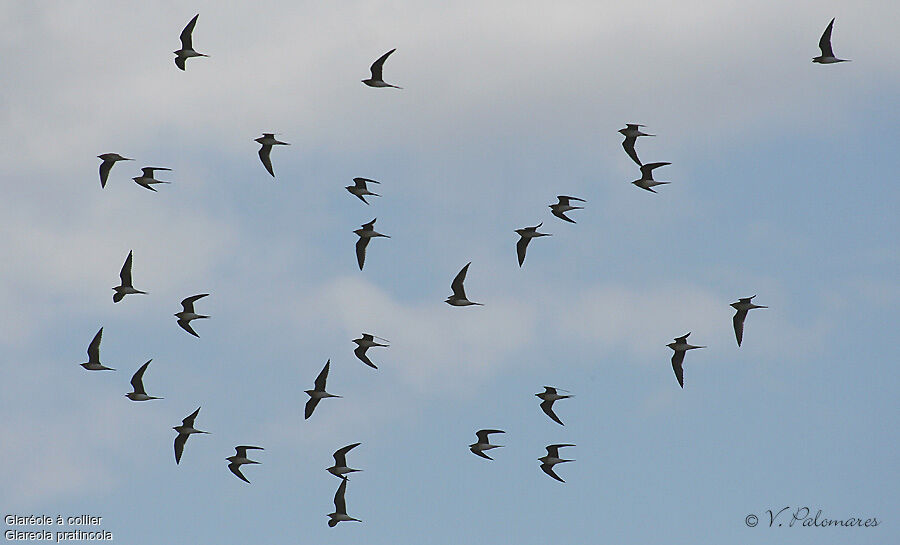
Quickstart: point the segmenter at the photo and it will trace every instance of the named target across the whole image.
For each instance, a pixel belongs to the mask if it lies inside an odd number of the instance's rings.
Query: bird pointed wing
[[[199,415],[200,406],[195,411],[183,419],[183,426],[189,427],[193,428],[195,419]]]
[[[741,346],[742,339],[744,326],[744,322],[748,312],[747,310],[738,310],[733,318],[733,325],[735,333],[738,346]]]
[[[482,457],[489,460],[493,460],[493,459],[482,451],[478,450],[475,449],[470,447],[470,451],[478,456]]]
[[[451,284],[451,290],[455,296],[461,298],[466,299],[466,297],[463,284],[465,280],[468,268],[472,262],[470,262],[465,265],[455,277]]]
[[[208,293],[206,294],[200,294],[196,295],[186,298],[181,302],[184,312],[194,313],[194,308],[193,306],[194,302],[200,299],[209,295]]]
[[[180,36],[180,40],[182,44],[182,49],[187,50],[192,50],[192,33],[196,24],[199,14],[196,14],[191,20],[184,28]],[[183,65],[184,61],[182,58],[182,63],[179,67],[183,70]]]
[[[834,57],[831,41],[832,32],[835,19],[833,18],[828,25],[822,35],[819,42],[819,47],[823,56],[828,57]]]
[[[103,328],[101,327],[95,335],[88,347],[87,352],[90,362],[94,362],[99,363],[99,350],[102,337]]]
[[[100,179],[101,183],[101,188],[105,188],[109,173],[114,163],[114,161],[103,160],[99,168]]]
[[[360,237],[356,244],[356,253],[359,269],[363,270],[366,252],[366,248],[368,244],[371,239],[368,237]]]
[[[549,476],[560,482],[565,483],[565,481],[556,474],[553,470],[553,466],[545,463],[540,466],[542,471],[546,473]]]
[[[368,348],[365,348],[359,345],[354,351],[354,353],[358,359],[367,365],[373,368],[377,369],[377,366],[371,362],[371,361],[367,356],[366,352]]]
[[[272,145],[262,145],[258,153],[261,161],[264,166],[269,174],[273,177],[275,177],[272,165],[270,158],[270,153],[272,149]]]
[[[253,446],[241,445],[235,447],[237,456],[245,458],[247,457],[247,450],[264,450],[264,447]]]
[[[120,272],[120,278],[122,286],[127,287],[132,287],[132,273],[133,251],[130,251],[126,259]]]
[[[317,391],[325,391],[327,378],[330,366],[330,359],[329,359],[315,380],[314,386]]]
[[[233,462],[228,465],[229,470],[236,476],[243,481],[249,484],[250,482],[240,471],[240,464]]]
[[[552,408],[554,401],[546,400],[541,403],[540,407],[544,413],[557,423],[561,425],[564,425],[554,412]]]
[[[146,394],[142,383],[142,379],[143,375],[152,359],[142,365],[135,373],[132,378],[130,382],[133,388],[135,393],[139,393]]]
[[[189,435],[179,433],[174,442],[174,448],[175,454],[176,464],[180,464],[180,459],[182,456],[185,444],[187,439]]]
[[[306,403],[305,408],[304,418],[307,419],[312,415],[320,399],[311,397]]]
[[[506,433],[502,430],[492,429],[483,429],[476,432],[477,439],[481,443],[489,444],[489,435],[496,433]]]
[[[643,166],[641,162],[638,157],[634,147],[636,142],[637,136],[626,136],[622,144],[624,149],[630,158],[639,166]]]
[[[672,366],[677,379],[680,386],[683,388],[683,363],[685,351],[675,351],[672,357]]]
[[[383,81],[383,77],[382,73],[383,69],[383,65],[385,61],[396,49],[396,48],[389,51],[383,55],[372,64],[370,68],[372,79],[379,81]]]
[[[186,58],[178,56],[176,56],[174,60],[174,61],[176,65],[180,70],[185,71],[185,62]]]
[[[555,216],[565,221],[575,224],[576,222],[568,217],[563,212],[558,209],[551,208],[551,213]]]
[[[341,514],[346,514],[345,495],[346,488],[347,484],[347,480],[343,479],[336,492],[334,498],[335,512]]]
[[[190,334],[198,338],[200,336],[194,331],[188,320],[183,320],[179,319],[177,322],[179,326]]]
[[[347,467],[346,460],[346,453],[362,443],[356,442],[358,443],[351,444],[341,448],[334,452],[333,456],[335,461],[335,465],[341,467]]]
[[[650,163],[642,165],[640,169],[642,174],[642,177],[647,180],[652,180],[652,171],[657,168],[663,166],[672,164],[668,162],[657,162],[655,163]]]
[[[520,267],[522,266],[525,258],[526,252],[527,247],[531,239],[520,235],[520,239],[517,243],[516,246],[518,261]]]

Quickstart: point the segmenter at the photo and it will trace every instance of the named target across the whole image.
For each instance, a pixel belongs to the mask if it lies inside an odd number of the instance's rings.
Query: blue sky
[[[120,543],[149,544],[190,536],[197,543],[294,542],[360,543],[558,542],[673,543],[888,543],[897,537],[897,351],[892,318],[900,300],[897,220],[900,129],[897,6],[890,2],[716,2],[600,4],[594,2],[322,3],[258,2],[11,4],[0,8],[6,86],[0,96],[4,197],[0,203],[0,321],[0,431],[6,439],[0,475],[3,514],[97,515]],[[820,508],[828,518],[878,517],[878,528],[767,528],[766,509]],[[654,196],[630,184],[640,173],[622,149],[618,129],[630,122],[649,126],[636,148],[644,162],[669,161],[655,176],[670,182]],[[339,480],[326,473],[334,449],[361,441],[347,458],[358,469],[347,487],[347,511],[364,522],[325,526]],[[333,362],[327,390],[344,398],[322,401],[310,421],[302,420],[307,390],[327,359]],[[193,45],[211,58],[189,60],[183,74],[171,62],[181,28],[199,11]],[[196,426],[212,434],[189,439],[181,465],[174,465],[171,428],[200,405]],[[687,332],[703,349],[686,355],[684,391],[674,381],[667,342]],[[729,303],[754,294],[769,309],[750,312],[741,349],[734,344]],[[263,445],[245,485],[228,472],[225,459],[237,444]],[[112,304],[112,288],[128,250],[134,250],[134,285],[150,293]],[[370,243],[364,272],[356,268],[353,230],[376,216],[378,230],[393,237]],[[576,443],[558,470],[566,485],[547,478],[536,460],[550,443]],[[555,405],[565,428],[544,417],[534,395],[546,384],[571,390],[576,396]],[[443,303],[453,276],[471,260],[466,293],[485,307],[453,308]],[[196,307],[212,319],[194,323],[199,340],[176,327],[181,298],[210,292]],[[370,350],[377,372],[355,359],[351,340],[364,330],[391,339],[391,348]],[[828,66],[811,64],[820,33],[834,16],[834,52],[854,62]],[[514,229],[540,223],[553,236],[532,241],[523,269],[516,264]],[[491,463],[467,452],[480,428],[505,429]],[[105,327],[100,356],[115,373],[91,373],[77,367],[99,326]],[[587,199],[573,226],[555,219],[547,208],[560,193]],[[383,73],[404,90],[367,88],[362,83],[374,58],[396,47]],[[293,144],[273,149],[274,181],[261,166],[253,139],[265,131]],[[143,382],[161,401],[133,403],[124,398],[133,371],[152,357]],[[130,182],[144,164],[173,168],[154,194]],[[382,181],[368,207],[343,189],[356,175]],[[99,188],[97,155],[108,151],[138,159],[113,167],[106,189]],[[745,527],[747,514],[759,515],[759,527]]]

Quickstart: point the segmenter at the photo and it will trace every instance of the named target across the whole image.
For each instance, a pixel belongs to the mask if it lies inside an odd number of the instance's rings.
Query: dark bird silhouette
[[[347,475],[352,472],[357,472],[361,470],[351,468],[347,465],[346,458],[346,454],[361,443],[357,442],[338,449],[333,455],[335,463],[332,467],[327,468],[328,472],[342,479],[348,479]]]
[[[760,306],[751,302],[755,296],[744,298],[740,298],[737,302],[730,304],[736,311],[736,313],[733,318],[733,325],[738,346],[741,346],[742,339],[743,335],[744,323],[749,310],[759,308],[769,308],[765,306]]]
[[[103,366],[100,361],[99,349],[102,338],[103,327],[101,327],[95,335],[90,344],[87,350],[88,357],[88,362],[82,363],[79,365],[88,370],[115,370],[115,369]]]
[[[162,167],[142,167],[142,175],[132,178],[137,184],[147,189],[156,192],[157,190],[152,186],[155,184],[168,184],[172,182],[162,181],[154,178],[154,172],[158,170],[163,171],[170,171],[173,169]]]
[[[822,35],[819,42],[819,47],[821,51],[821,55],[813,58],[811,62],[822,64],[830,64],[842,62],[850,62],[846,59],[840,59],[835,56],[832,48],[831,39],[833,27],[835,19],[833,18],[828,25]]]
[[[208,319],[209,316],[197,314],[194,310],[194,303],[201,298],[208,296],[210,294],[199,294],[184,299],[181,303],[183,310],[180,312],[174,314],[178,319],[177,324],[183,329],[192,335],[199,338],[199,336],[190,325],[190,321],[197,319]]]
[[[363,83],[371,87],[391,87],[401,89],[401,87],[389,84],[383,81],[383,74],[382,76],[384,62],[396,49],[396,48],[389,51],[383,55],[372,64],[370,68],[371,74],[371,78],[362,80]]]
[[[682,388],[684,387],[683,372],[683,363],[685,352],[692,349],[705,348],[705,346],[695,346],[687,343],[687,337],[691,334],[690,332],[682,336],[675,338],[675,342],[666,345],[674,351],[671,362],[675,374],[679,384]]]
[[[472,302],[467,299],[464,289],[464,283],[468,269],[472,262],[469,262],[461,269],[452,282],[451,285],[452,294],[444,301],[453,306],[483,305],[482,303]]]
[[[547,454],[537,460],[542,461],[541,470],[551,477],[560,482],[565,483],[565,481],[556,474],[553,469],[554,465],[561,463],[575,461],[570,459],[563,459],[559,457],[558,449],[562,447],[567,447],[576,446],[573,444],[554,444],[546,446]]]
[[[390,236],[379,233],[374,230],[374,225],[377,219],[377,218],[367,223],[362,225],[360,229],[352,231],[360,237],[356,244],[356,252],[359,269],[363,270],[367,246],[372,238],[381,237],[390,238]]]
[[[133,253],[131,250],[126,259],[120,272],[120,285],[112,288],[115,292],[113,296],[113,302],[115,303],[120,301],[128,294],[146,294],[146,292],[135,289],[132,283],[132,271]]]
[[[390,345],[375,342],[375,336],[364,332],[361,337],[352,341],[357,344],[357,348],[353,352],[359,360],[371,367],[377,369],[377,366],[373,364],[366,354],[367,350],[372,347],[386,347]],[[387,339],[378,338],[379,339],[385,341]]]
[[[563,220],[574,224],[576,222],[565,215],[566,212],[573,210],[583,209],[583,207],[571,205],[570,201],[586,202],[584,200],[576,197],[566,196],[559,195],[561,196],[557,196],[558,203],[548,205],[553,215]]]
[[[142,382],[142,379],[145,372],[152,359],[146,362],[136,371],[131,379],[130,384],[132,385],[133,391],[124,395],[132,401],[145,401],[155,399],[163,399],[161,398],[147,395]]]
[[[246,464],[259,464],[259,462],[251,460],[247,457],[247,450],[255,449],[258,450],[265,450],[261,447],[255,446],[235,446],[236,454],[225,459],[230,462],[228,467],[231,472],[241,480],[249,484],[250,482],[242,473],[239,466]]]
[[[178,68],[183,71],[185,70],[185,63],[186,59],[194,57],[209,57],[207,55],[197,52],[193,49],[192,42],[192,33],[196,24],[199,14],[196,14],[184,28],[180,35],[181,49],[175,51],[175,63]]]
[[[271,151],[274,145],[291,145],[288,143],[280,141],[275,138],[275,133],[263,133],[263,136],[255,139],[256,142],[260,143],[261,147],[258,153],[260,160],[269,174],[273,177],[275,177],[270,157]]]
[[[644,125],[636,124],[626,124],[626,127],[618,131],[625,137],[622,146],[631,159],[640,166],[642,166],[642,162],[640,161],[634,148],[637,138],[641,136],[656,136],[654,135],[645,133],[640,130],[640,127],[644,127]]]
[[[470,451],[478,456],[490,460],[494,459],[483,452],[485,451],[496,448],[502,447],[502,445],[491,445],[488,437],[490,434],[501,433],[506,433],[502,430],[490,429],[483,429],[476,432],[477,442],[469,445]]]
[[[672,164],[668,162],[657,162],[643,165],[640,168],[642,176],[641,178],[632,182],[634,185],[651,192],[656,193],[656,191],[652,188],[656,186],[671,183],[667,181],[657,181],[653,179],[652,171],[656,168]]]
[[[518,229],[514,230],[520,236],[520,240],[517,242],[516,246],[518,262],[520,267],[523,265],[526,255],[526,251],[530,241],[534,238],[552,235],[545,233],[540,233],[536,230],[542,226],[542,222],[535,226]]]
[[[314,389],[305,391],[310,397],[305,406],[305,419],[310,418],[320,400],[325,398],[334,397],[339,398],[339,396],[328,393],[325,390],[327,377],[330,365],[330,358],[320,373],[315,380]]]
[[[346,521],[352,521],[363,522],[358,519],[348,516],[346,512],[345,496],[346,488],[348,480],[343,478],[334,498],[335,512],[329,514],[328,527],[335,527],[339,522]]]
[[[561,425],[565,425],[563,423],[554,412],[552,408],[555,401],[573,397],[572,395],[563,395],[558,393],[558,389],[550,386],[544,386],[545,391],[534,395],[541,399],[540,407],[544,413],[557,423]]]
[[[130,161],[134,160],[122,156],[116,153],[107,153],[96,156],[102,160],[99,170],[101,188],[105,188],[109,173],[114,164],[118,161]]]
[[[173,427],[174,430],[178,432],[178,434],[174,442],[174,445],[176,464],[179,464],[181,459],[186,441],[191,434],[208,434],[209,432],[199,430],[194,428],[194,421],[198,414],[201,407],[197,407],[199,408],[183,419],[182,425]]]
[[[368,205],[368,201],[365,200],[364,196],[368,195],[375,196],[379,196],[381,195],[371,192],[367,187],[367,183],[371,183],[380,184],[380,182],[365,178],[357,177],[353,179],[355,185],[345,187],[350,193],[358,197],[362,201]]]

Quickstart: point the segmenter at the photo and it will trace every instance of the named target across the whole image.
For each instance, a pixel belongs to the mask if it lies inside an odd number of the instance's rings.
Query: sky
[[[898,538],[898,351],[893,320],[899,302],[900,65],[891,57],[900,47],[900,12],[894,2],[535,2],[272,2],[5,2],[0,9],[0,48],[5,82],[0,93],[0,176],[6,195],[0,202],[0,433],[5,438],[0,493],[3,515],[98,516],[117,542],[139,545],[190,538],[195,543],[579,543],[889,543]],[[666,184],[654,195],[631,185],[641,174],[620,146],[625,123],[643,123],[652,135],[635,146],[643,162],[672,162],[654,172]],[[339,480],[326,472],[335,450],[356,441],[346,499],[349,514],[364,521],[326,526]],[[878,519],[873,528],[806,527],[767,515],[785,507],[833,519]],[[667,343],[690,331],[690,342],[708,347],[686,354],[684,390],[674,380]],[[210,58],[189,59],[184,73],[172,63],[181,29],[198,12],[193,45]],[[323,400],[310,420],[302,419],[307,390],[329,359],[328,391],[344,397]],[[174,427],[199,406],[196,427],[211,434],[191,437],[179,466],[173,460]],[[389,238],[371,241],[363,272],[356,266],[354,230],[372,219]],[[564,485],[541,473],[538,460],[550,443],[575,443],[562,453],[576,461],[556,466]],[[193,322],[198,339],[180,330],[173,315],[183,298],[200,293],[196,309],[212,318]],[[734,340],[731,302],[753,295],[766,309],[750,311],[740,349]],[[134,286],[150,293],[111,302],[127,252],[134,251]],[[369,350],[377,371],[355,359],[352,340],[364,331],[390,339],[390,347]],[[575,394],[554,406],[565,427],[548,420],[534,395],[548,384]],[[254,137],[270,131],[292,145],[273,149],[274,180],[261,166]],[[514,229],[540,224],[551,236],[532,241],[523,268],[516,263]],[[446,306],[452,278],[469,261],[466,293],[484,307]],[[819,36],[834,16],[833,50],[850,63],[814,65]],[[125,398],[133,371],[152,358],[143,383],[159,400],[136,404]],[[241,444],[263,446],[243,470],[249,485],[229,473],[226,459]],[[489,462],[467,451],[481,428],[503,429]],[[367,88],[368,65],[393,47],[383,77],[403,90]],[[549,214],[557,194],[586,199],[570,225]],[[172,168],[154,194],[130,181],[147,165]],[[116,372],[84,371],[87,344],[102,325],[101,360]],[[380,181],[368,207],[344,189],[358,175]],[[113,166],[106,189],[99,186],[97,155],[110,152],[137,159]],[[4,530],[62,529],[4,525]]]

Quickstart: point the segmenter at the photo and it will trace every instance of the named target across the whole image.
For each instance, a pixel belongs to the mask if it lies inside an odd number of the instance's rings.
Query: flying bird
[[[131,400],[136,402],[162,398],[147,395],[142,382],[143,375],[152,359],[144,363],[134,374],[130,382],[134,391],[124,395]]]
[[[82,363],[79,365],[88,370],[115,370],[115,369],[103,366],[100,361],[99,349],[102,337],[103,328],[101,327],[92,340],[87,350],[88,358],[88,362]]]
[[[180,463],[185,444],[188,438],[192,434],[208,434],[209,432],[198,430],[194,428],[194,421],[198,414],[200,409],[198,406],[198,409],[183,419],[182,425],[173,427],[174,430],[178,432],[178,434],[174,442],[174,445],[176,464]]]
[[[553,466],[559,463],[570,462],[575,460],[567,459],[563,459],[559,457],[558,449],[562,447],[569,447],[576,446],[573,444],[554,444],[546,446],[547,455],[539,458],[538,460],[542,462],[541,469],[543,471],[549,476],[560,482],[566,482],[556,474],[553,469]]]
[[[553,215],[563,220],[574,224],[576,222],[565,215],[565,213],[572,210],[583,209],[583,207],[571,205],[569,201],[574,201],[585,202],[585,200],[580,198],[560,195],[561,196],[557,196],[558,203],[548,205]]]
[[[347,465],[346,458],[346,454],[361,443],[357,442],[341,448],[334,452],[333,456],[335,461],[335,465],[326,469],[328,472],[342,479],[347,479],[347,473],[362,471],[360,470],[351,468]]]
[[[275,177],[270,157],[271,150],[274,145],[291,145],[288,143],[279,141],[275,137],[275,133],[263,133],[263,136],[255,139],[255,141],[262,145],[258,153],[261,161],[268,172],[273,177]]]
[[[366,253],[366,248],[371,238],[380,237],[390,238],[390,236],[379,233],[374,230],[374,224],[377,218],[367,223],[362,225],[360,229],[352,231],[360,237],[356,244],[356,252],[359,269],[363,270]]]
[[[132,283],[132,267],[133,253],[131,250],[126,259],[120,272],[120,285],[112,288],[116,292],[113,296],[113,302],[119,302],[128,294],[146,294],[146,292],[135,289]]]
[[[184,28],[180,36],[180,40],[182,45],[180,49],[174,52],[176,56],[175,63],[178,68],[184,72],[186,59],[193,57],[209,57],[207,55],[197,52],[193,49],[192,42],[192,33],[196,24],[199,14],[196,14]]]
[[[250,482],[242,473],[240,470],[240,466],[246,464],[259,464],[259,462],[251,460],[247,457],[247,450],[255,449],[256,450],[265,450],[261,447],[255,446],[242,446],[235,446],[236,454],[225,459],[230,462],[228,466],[229,470],[236,476],[243,481],[249,484]]]
[[[372,64],[370,68],[371,74],[371,78],[369,79],[362,80],[363,83],[371,87],[391,87],[401,89],[401,87],[389,84],[383,81],[382,71],[385,60],[396,50],[396,48],[389,51],[383,55]]]
[[[381,184],[377,181],[361,177],[353,178],[355,185],[351,186],[346,186],[346,189],[352,194],[356,196],[361,200],[368,205],[369,203],[365,200],[364,196],[368,195],[375,196],[379,196],[381,195],[371,192],[367,187],[367,183]]]
[[[352,341],[357,344],[357,348],[353,352],[359,360],[371,367],[377,369],[377,366],[373,364],[366,354],[367,350],[372,347],[386,347],[390,345],[375,342],[376,336],[364,332],[361,337]],[[385,339],[377,337],[381,341],[390,342]]]
[[[736,313],[733,318],[733,325],[738,346],[741,345],[743,335],[744,323],[749,310],[759,308],[767,308],[769,307],[757,305],[751,302],[755,296],[744,298],[740,298],[737,302],[730,304],[736,311]]]
[[[642,166],[642,162],[640,161],[634,148],[637,138],[641,136],[656,136],[641,131],[639,127],[644,127],[644,125],[636,124],[626,124],[626,127],[617,131],[626,137],[622,143],[623,148],[629,156],[637,165]]]
[[[545,391],[534,395],[542,400],[540,407],[544,413],[557,423],[561,425],[565,425],[563,423],[553,411],[553,403],[558,400],[574,397],[571,395],[563,395],[558,393],[558,389],[550,386],[544,386]]]
[[[692,349],[705,348],[705,346],[695,346],[687,343],[687,337],[691,334],[690,332],[682,336],[675,338],[675,342],[666,345],[674,351],[671,362],[673,369],[680,386],[683,388],[684,383],[683,378],[683,363],[685,352]]]
[[[657,162],[642,165],[640,168],[642,176],[641,178],[632,182],[635,185],[643,189],[656,193],[653,187],[659,185],[668,184],[671,182],[665,181],[655,181],[653,178],[652,172],[655,168],[672,164],[668,162]]]
[[[490,429],[483,429],[476,432],[478,442],[469,445],[470,451],[475,454],[486,459],[492,460],[494,459],[483,452],[495,448],[503,447],[501,445],[491,445],[488,437],[490,434],[501,433],[506,433],[502,430]]]
[[[132,178],[137,184],[147,189],[156,192],[157,190],[152,186],[155,184],[167,184],[172,182],[158,180],[154,178],[154,171],[161,170],[166,171],[170,171],[173,169],[161,167],[142,167],[142,175]]]
[[[103,160],[99,168],[101,188],[105,188],[109,173],[114,164],[118,161],[130,161],[134,160],[122,156],[116,153],[107,153],[96,156]]]
[[[199,294],[184,299],[181,303],[183,310],[173,315],[178,318],[177,322],[180,327],[192,335],[199,338],[199,336],[190,325],[190,322],[195,319],[207,319],[209,316],[197,314],[194,310],[194,302],[210,294]]]
[[[329,514],[328,527],[335,527],[339,522],[346,521],[353,521],[362,522],[361,520],[348,516],[346,512],[345,493],[348,480],[343,478],[342,481],[334,497],[335,512]]]
[[[536,226],[517,229],[514,231],[520,236],[520,240],[517,242],[516,247],[519,266],[521,267],[525,259],[527,247],[531,239],[551,235],[546,233],[540,233],[536,230],[542,226],[542,222]]]
[[[822,35],[819,42],[819,47],[821,51],[821,55],[813,58],[811,62],[822,64],[829,64],[843,62],[849,62],[849,60],[836,58],[833,51],[831,43],[831,37],[835,19],[833,18],[828,25]]]
[[[337,398],[342,397],[325,392],[326,382],[330,364],[330,358],[320,373],[315,380],[314,389],[305,391],[310,397],[305,406],[305,419],[309,419],[321,399],[332,397]]]
[[[468,268],[471,264],[471,261],[462,268],[451,283],[451,289],[453,293],[444,301],[453,306],[483,305],[482,303],[472,302],[467,299],[464,289],[464,283]]]

